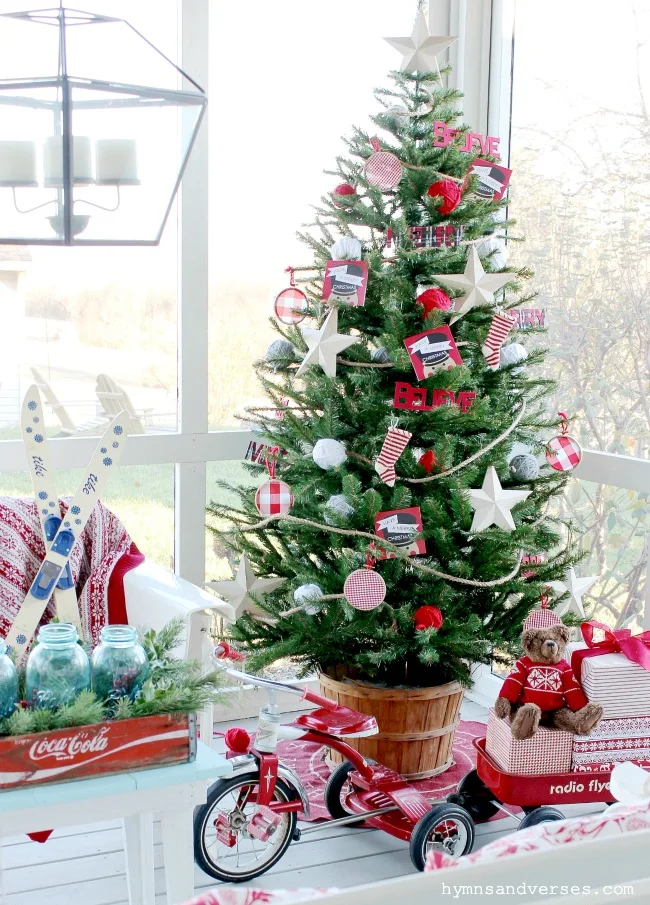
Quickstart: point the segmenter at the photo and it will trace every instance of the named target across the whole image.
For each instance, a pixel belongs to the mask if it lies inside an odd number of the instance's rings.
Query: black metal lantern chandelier
[[[160,239],[207,104],[205,91],[125,20],[60,7],[0,15],[0,244],[59,245],[156,245]],[[145,72],[147,85],[140,84]]]

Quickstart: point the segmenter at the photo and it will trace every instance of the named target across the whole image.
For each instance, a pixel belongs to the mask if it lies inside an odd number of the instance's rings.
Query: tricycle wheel
[[[468,811],[475,822],[485,822],[497,813],[498,809],[492,802],[494,796],[490,790],[479,777],[476,769],[473,769],[463,777],[458,786],[456,791],[447,796],[447,802],[460,806]]]
[[[433,806],[415,825],[410,840],[410,857],[416,869],[423,871],[428,856],[431,851],[437,850],[454,857],[458,857],[471,851],[474,840],[474,825],[471,815],[463,808],[453,804],[445,803]]]
[[[266,841],[260,841],[248,832],[249,822],[257,810],[256,802],[259,779],[258,771],[218,781],[209,788],[206,804],[194,810],[194,854],[196,863],[205,873],[221,881],[234,883],[250,881],[266,872],[281,858],[292,840],[296,828],[297,816],[295,811],[283,813],[277,826]],[[273,803],[285,803],[298,797],[297,790],[278,778],[273,795]]]
[[[529,810],[518,826],[518,830],[522,830],[534,826],[547,822],[557,821],[565,819],[565,815],[557,808],[549,806],[542,806]]]
[[[349,780],[349,774],[355,770],[354,766],[350,761],[345,761],[337,767],[330,776],[325,789],[324,798],[325,804],[330,816],[334,819],[341,819],[350,816],[350,812],[344,808],[341,800],[344,789],[348,789],[350,785]],[[363,823],[363,819],[352,822],[347,825],[352,826]]]

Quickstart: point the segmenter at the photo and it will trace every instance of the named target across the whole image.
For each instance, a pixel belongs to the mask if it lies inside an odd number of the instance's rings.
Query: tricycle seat
[[[356,737],[374,735],[379,731],[375,717],[357,712],[347,707],[339,706],[335,710],[319,709],[303,714],[296,718],[291,725],[339,737]]]

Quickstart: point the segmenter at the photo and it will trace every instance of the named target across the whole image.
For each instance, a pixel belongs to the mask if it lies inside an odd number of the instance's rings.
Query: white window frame
[[[180,191],[178,326],[178,432],[130,437],[122,462],[123,466],[173,464],[175,468],[174,522],[175,526],[175,572],[201,587],[205,580],[205,540],[206,463],[241,459],[253,434],[248,431],[208,432],[208,299],[209,251],[208,182],[209,175],[208,110],[186,169]],[[509,149],[514,0],[438,0],[432,10],[432,24],[440,34],[458,34],[458,41],[448,54],[456,68],[450,82],[466,93],[465,119],[475,130],[501,136],[502,155],[506,160]],[[180,65],[202,85],[209,85],[209,0],[179,0]],[[575,473],[577,478],[641,492],[650,490],[650,461],[591,450],[586,450],[581,464]],[[97,439],[81,437],[51,440],[53,463],[56,468],[85,468]],[[468,696],[484,704],[492,703],[502,682],[484,666],[477,666],[474,672],[475,684]],[[27,470],[27,461],[21,440],[0,442],[0,473]],[[649,569],[643,627],[650,630],[650,573]]]

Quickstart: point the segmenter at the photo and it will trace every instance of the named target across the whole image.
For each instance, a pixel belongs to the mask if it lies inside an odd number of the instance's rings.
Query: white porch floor
[[[128,902],[121,825],[117,822],[57,830],[46,844],[37,844],[24,837],[6,840],[1,852],[4,875],[3,905],[124,905]],[[268,889],[304,886],[351,886],[407,874],[413,871],[406,844],[378,831],[338,827],[309,835],[297,843],[292,843],[284,857],[275,868],[255,882],[255,886]],[[477,826],[476,848],[515,829],[517,823],[509,817],[501,820]],[[180,905],[166,902],[159,826],[155,826],[156,905]],[[467,701],[463,707],[463,719],[486,720],[485,709]],[[195,868],[196,894],[215,886],[216,882]],[[562,808],[567,816],[599,810],[601,805]],[[232,725],[252,725],[255,721],[235,721]],[[221,731],[232,724],[226,723],[215,726]]]

